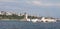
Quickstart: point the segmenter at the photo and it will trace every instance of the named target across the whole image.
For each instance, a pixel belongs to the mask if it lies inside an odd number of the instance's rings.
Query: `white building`
[[[2,11],[1,10],[0,15],[6,15],[6,12]]]
[[[14,13],[2,11],[1,10],[0,15],[12,15]]]
[[[12,15],[12,13],[8,12],[7,11],[6,15]]]

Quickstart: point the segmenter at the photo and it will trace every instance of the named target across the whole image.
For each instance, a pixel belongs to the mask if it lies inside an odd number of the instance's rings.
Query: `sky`
[[[23,13],[26,12],[28,14],[38,16],[48,16],[58,18],[60,18],[60,0],[0,0],[0,11],[13,12],[19,13]]]

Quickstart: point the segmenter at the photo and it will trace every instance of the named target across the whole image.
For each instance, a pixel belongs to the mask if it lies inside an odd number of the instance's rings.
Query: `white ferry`
[[[45,17],[44,17],[39,21],[44,22],[57,22],[57,20],[48,18],[49,19],[45,19]]]
[[[47,22],[57,22],[57,20],[48,18],[49,19],[45,19],[45,17],[42,17],[42,19],[29,19],[27,13],[26,15],[26,19],[27,21],[38,22],[42,22],[46,23]]]

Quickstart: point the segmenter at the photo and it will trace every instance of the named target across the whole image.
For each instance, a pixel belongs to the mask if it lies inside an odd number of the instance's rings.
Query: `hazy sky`
[[[60,18],[60,0],[0,0],[0,11],[15,12],[18,13],[22,13],[27,12],[28,14],[41,16],[47,16]]]

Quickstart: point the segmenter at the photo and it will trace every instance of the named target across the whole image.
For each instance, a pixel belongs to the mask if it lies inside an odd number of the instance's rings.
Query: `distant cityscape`
[[[25,15],[26,14],[26,12],[23,14],[21,12],[20,14],[14,13],[13,12],[5,12],[5,11],[0,11],[0,18],[2,18],[2,19],[5,18],[5,19],[9,17],[9,18],[11,18],[11,19],[15,17],[15,19],[17,18],[17,19],[20,19],[21,17],[24,18]],[[31,15],[29,15],[29,18],[38,18],[37,16],[31,16]],[[20,17],[20,18],[19,18]]]
[[[6,16],[14,14],[20,16],[21,16],[25,15],[26,11],[24,14],[20,13],[21,14],[10,12],[0,11],[0,15],[8,15]],[[39,18],[38,16],[34,16],[34,17],[38,17]],[[48,18],[52,18],[54,17],[50,17]],[[33,15],[28,15],[31,16]],[[42,17],[41,15],[40,17]]]
[[[17,14],[12,12],[8,12],[2,11],[1,10],[0,15],[10,15],[14,14],[20,16],[22,14]]]
[[[59,18],[48,17],[44,17],[40,16],[40,17],[28,15],[26,12],[23,14],[19,13],[21,14],[12,13],[14,12],[9,12],[1,11],[0,14],[0,20],[14,20],[23,21],[27,21],[38,22],[36,21],[40,22],[44,21],[42,22],[57,22],[55,21],[60,20]]]
[[[23,15],[23,13],[16,13],[10,12],[0,11],[0,15],[10,15],[14,14],[20,16],[25,15],[26,12],[25,11]],[[34,15],[30,15],[28,16],[32,16]],[[36,15],[35,17],[37,17]]]
[[[26,11],[23,15],[23,13],[18,13],[20,14],[11,12],[0,11],[0,15],[8,15],[6,16],[10,15],[14,15],[13,14],[18,16],[22,16],[25,15]],[[33,15],[28,15],[31,16]],[[38,16],[33,16],[36,17]]]

